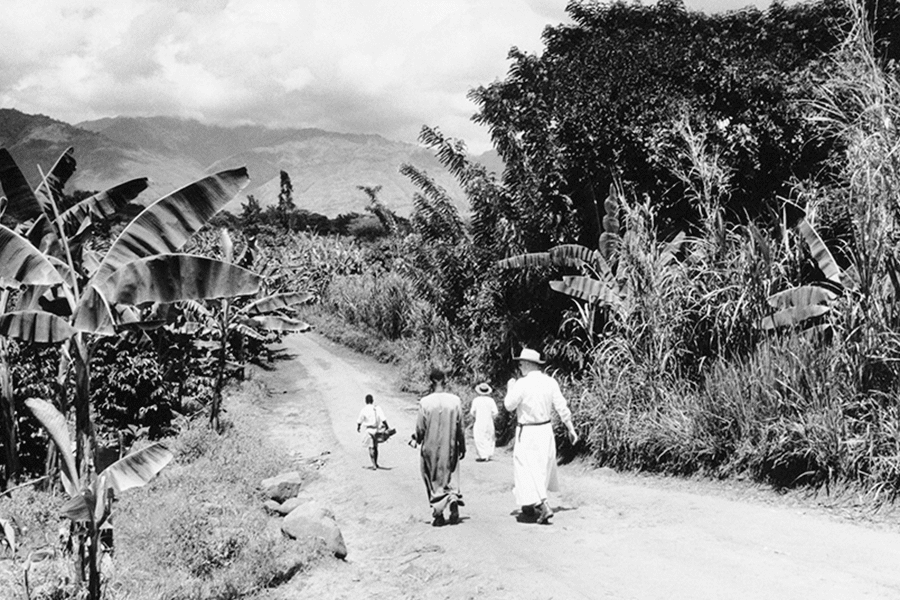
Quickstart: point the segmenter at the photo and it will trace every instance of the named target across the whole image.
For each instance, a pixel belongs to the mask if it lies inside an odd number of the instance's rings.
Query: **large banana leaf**
[[[833,256],[821,238],[805,218],[798,222],[797,227],[810,249],[812,256],[827,279],[841,286],[842,282],[841,270]]]
[[[108,219],[117,215],[124,207],[148,187],[148,178],[138,178],[123,183],[85,199],[63,212],[59,217],[58,222],[67,237],[74,236],[88,217],[98,217]]]
[[[8,228],[0,224],[0,286],[39,285],[45,286],[62,284],[63,280],[59,273],[43,254],[26,239]]]
[[[289,292],[270,296],[254,301],[243,308],[242,311],[250,315],[259,315],[309,302],[315,296],[311,293],[299,293]]]
[[[138,305],[150,302],[170,303],[185,300],[209,299],[256,294],[259,288],[260,277],[248,270],[220,261],[204,257],[182,254],[168,254],[137,260],[126,265],[97,286],[110,303]]]
[[[672,240],[664,245],[658,257],[656,266],[658,270],[662,270],[666,268],[674,261],[676,256],[680,250],[682,245],[686,238],[686,234],[682,231],[677,234]]]
[[[595,266],[600,256],[599,252],[577,244],[564,244],[552,248],[546,252],[521,254],[504,259],[498,262],[499,268],[523,268],[535,266],[551,266],[549,265],[580,267],[585,263]]]
[[[778,311],[772,315],[763,319],[761,326],[763,330],[770,330],[781,327],[797,326],[802,324],[808,320],[825,314],[831,310],[829,306],[817,304],[787,308]]]
[[[111,336],[115,334],[114,319],[108,302],[103,295],[92,285],[88,285],[82,292],[74,315],[73,326],[77,331]]]
[[[834,300],[837,298],[837,293],[822,287],[813,285],[807,285],[790,289],[771,295],[767,300],[770,305],[774,308],[779,309],[825,304]]]
[[[58,449],[61,459],[61,477],[64,488],[70,496],[76,496],[79,492],[77,483],[78,479],[74,458],[72,454],[72,445],[65,417],[51,404],[44,400],[36,398],[29,398],[24,402],[49,434]]]
[[[19,223],[23,223],[39,217],[43,212],[38,200],[24,176],[6,148],[0,148],[0,183],[7,198],[8,202],[5,214]]]
[[[67,500],[60,509],[60,514],[75,522],[81,523],[86,522],[91,522],[96,504],[96,496],[91,488],[86,489],[78,492]]]
[[[249,338],[261,341],[265,340],[265,336],[257,330],[255,324],[248,325],[243,323],[239,323],[234,326],[234,331]],[[216,350],[220,349],[219,348],[218,342],[215,346],[209,349]]]
[[[131,453],[110,465],[99,475],[93,487],[95,501],[93,507],[94,521],[97,526],[101,525],[109,515],[109,491],[117,494],[129,489],[145,485],[157,475],[173,458],[172,452],[159,442]]]
[[[45,173],[45,178],[36,190],[36,196],[44,215],[51,219],[55,218],[56,207],[60,206],[65,185],[74,173],[76,169],[76,161],[74,157],[74,148],[69,147],[62,154],[49,172]]]
[[[220,172],[192,183],[153,203],[138,215],[123,231],[109,249],[95,275],[96,281],[103,282],[118,269],[129,263],[142,258],[179,251],[192,235],[239,193],[250,182],[245,166],[237,169]]]
[[[311,325],[302,321],[288,317],[277,315],[266,315],[264,316],[255,316],[250,319],[256,326],[271,331],[304,332],[311,329]]]
[[[57,256],[62,256],[63,252],[59,237],[54,230],[52,224],[45,214],[41,214],[33,221],[27,231],[26,236],[33,246],[37,247],[43,254],[51,254]]]
[[[76,287],[77,277],[74,271],[70,267],[68,263],[54,256],[47,256],[48,261],[52,264],[63,279],[67,286],[73,289]]]
[[[109,492],[119,493],[125,490],[145,485],[172,460],[173,454],[160,442],[131,453],[107,467],[94,479],[89,487],[73,495],[61,508],[61,514],[76,522],[92,522],[95,528],[101,526],[108,517],[111,497]]]
[[[590,303],[595,303],[615,307],[619,307],[622,301],[616,289],[612,287],[606,282],[588,277],[576,276],[565,276],[562,281],[550,281],[550,287],[555,291],[566,294]]]
[[[0,314],[0,335],[32,343],[55,343],[64,341],[73,336],[76,332],[65,319],[44,311],[17,311]]]
[[[135,451],[108,466],[101,474],[106,488],[118,493],[137,487],[145,485],[173,459],[173,453],[163,444],[159,442]]]
[[[507,268],[525,268],[535,266],[548,266],[553,264],[549,252],[542,252],[538,253],[529,253],[512,256],[497,262],[497,266],[502,269]]]
[[[564,244],[550,248],[549,253],[553,264],[566,266],[581,267],[583,262],[589,265],[595,266],[598,260],[603,260],[599,252],[577,244]]]

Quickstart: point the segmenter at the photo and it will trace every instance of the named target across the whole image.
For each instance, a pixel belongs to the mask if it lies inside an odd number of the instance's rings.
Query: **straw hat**
[[[526,361],[541,365],[546,364],[541,358],[540,353],[534,350],[527,348],[523,348],[519,356],[514,358],[514,360],[521,361]]]
[[[475,391],[479,394],[484,395],[488,395],[492,393],[492,389],[490,385],[485,382],[482,382],[475,386]]]

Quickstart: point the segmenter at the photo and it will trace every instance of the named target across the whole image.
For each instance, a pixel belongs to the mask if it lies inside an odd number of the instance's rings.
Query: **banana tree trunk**
[[[45,476],[47,477],[44,490],[51,491],[55,489],[59,489],[61,485],[58,475],[59,461],[58,451],[53,440],[47,442],[47,450],[45,458]]]
[[[90,473],[94,466],[93,462],[96,455],[96,442],[90,410],[90,362],[93,351],[93,343],[89,340],[85,339],[84,334],[77,334],[75,341],[75,350],[73,356],[75,383],[74,405],[76,416],[76,467],[82,481],[86,481],[85,476]]]
[[[92,524],[88,552],[89,571],[88,582],[89,600],[101,600],[101,593],[99,560],[100,554],[99,548],[100,540],[100,530]]]
[[[215,387],[210,412],[210,426],[215,432],[220,432],[220,421],[219,414],[221,409],[222,395],[222,389],[224,385],[224,378],[228,338],[228,331],[227,324],[229,320],[229,315],[230,303],[227,299],[222,301],[223,305],[220,326],[220,341],[217,364]]]
[[[0,480],[0,490],[5,490],[9,484],[14,483],[19,469],[19,464],[17,450],[17,437],[15,411],[11,370],[8,359],[8,342],[0,337],[0,442],[3,446],[3,460],[4,468]]]

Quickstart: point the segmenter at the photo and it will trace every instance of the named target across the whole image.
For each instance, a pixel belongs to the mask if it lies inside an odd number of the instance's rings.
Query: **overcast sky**
[[[466,97],[468,90],[504,77],[508,68],[507,53],[511,46],[540,53],[543,27],[566,21],[564,0],[3,0],[0,22],[0,107],[44,114],[70,123],[110,116],[182,116],[222,125],[249,123],[273,126],[316,127],[338,132],[377,133],[394,140],[415,142],[422,124],[436,126],[450,136],[463,139],[474,153],[490,148],[487,132],[469,121],[476,108]],[[686,0],[688,8],[719,11],[751,5],[768,6],[767,0]]]

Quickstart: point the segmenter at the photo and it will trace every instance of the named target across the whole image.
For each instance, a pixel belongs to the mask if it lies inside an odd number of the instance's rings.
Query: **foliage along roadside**
[[[228,410],[221,435],[211,431],[203,419],[178,419],[177,434],[162,440],[175,459],[148,485],[148,489],[115,497],[116,545],[115,559],[104,558],[103,596],[112,600],[123,598],[134,600],[184,597],[225,598],[244,597],[283,584],[324,556],[317,545],[286,539],[260,508],[259,481],[285,469],[291,460],[265,440],[257,424],[259,403],[267,392],[256,380],[249,380],[228,390],[226,401]],[[13,572],[0,567],[0,582],[9,583],[14,599],[25,598],[23,577],[26,566],[31,572],[32,593],[65,597],[76,592],[65,580],[71,577],[71,564],[56,545],[59,512],[66,500],[59,493],[40,491],[27,487],[0,498],[0,517],[15,522],[17,550]],[[4,560],[1,564],[12,565],[13,561]]]
[[[490,380],[501,385],[510,369],[510,350],[525,344],[545,349],[568,388],[586,443],[581,449],[605,465],[667,472],[749,476],[779,486],[854,486],[878,503],[898,494],[895,429],[899,420],[890,400],[899,392],[898,355],[896,224],[897,156],[898,86],[875,54],[857,3],[830,3],[705,19],[668,3],[660,7],[580,6],[575,24],[549,33],[544,56],[515,55],[509,79],[478,92],[507,168],[501,179],[468,160],[464,145],[424,127],[421,138],[457,176],[472,205],[470,218],[448,213],[443,191],[415,168],[403,169],[422,189],[409,229],[367,244],[370,273],[334,276],[323,293],[322,308],[373,337],[405,347],[413,365],[441,362],[464,381]],[[622,147],[610,146],[608,160],[596,162],[596,143],[611,144],[624,123],[604,122],[607,113],[581,114],[599,101],[584,93],[576,104],[551,102],[555,88],[541,85],[548,72],[567,71],[571,85],[621,80],[620,73],[605,79],[584,77],[582,59],[596,61],[589,41],[621,19],[629,20],[628,43],[619,49],[632,59],[654,44],[641,32],[669,27],[666,15],[708,33],[728,24],[738,39],[724,64],[750,49],[753,60],[764,60],[763,82],[741,68],[732,72],[740,85],[785,91],[771,69],[783,59],[802,71],[802,82],[771,105],[753,105],[767,115],[760,123],[793,121],[798,131],[823,143],[805,166],[806,180],[790,182],[750,155],[782,135],[772,128],[733,138],[747,114],[699,98],[699,112],[653,112],[667,133],[664,144],[653,145],[655,167],[644,171]],[[592,249],[615,228],[620,228],[615,266],[571,259],[587,255],[570,243]],[[590,189],[606,189],[610,180],[622,182],[620,214],[580,188],[592,176]],[[788,46],[753,46],[756,28],[795,37]],[[845,39],[823,30],[815,15],[826,14],[849,25]],[[628,84],[656,86],[658,79],[634,78]],[[781,194],[801,207],[802,220],[793,212]],[[653,68],[652,52],[640,69]],[[769,178],[763,188],[746,182]],[[526,265],[530,268],[502,271],[500,267]],[[644,179],[630,179],[636,168]]]

